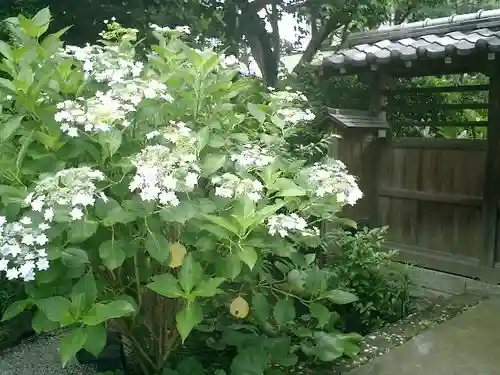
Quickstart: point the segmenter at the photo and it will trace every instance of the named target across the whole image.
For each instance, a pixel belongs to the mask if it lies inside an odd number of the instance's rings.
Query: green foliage
[[[381,246],[387,227],[368,230],[366,228],[355,233],[347,232],[340,232],[330,235],[335,246],[328,261],[338,264],[338,281],[340,285],[358,296],[358,301],[337,311],[343,315],[347,330],[367,333],[388,323],[395,322],[409,314],[414,307],[409,288],[411,283],[409,278],[402,266],[394,262],[395,253],[382,251]]]
[[[18,43],[7,44],[0,67],[6,78],[0,80],[1,118],[6,142],[0,143],[0,183],[2,187],[3,236],[9,240],[1,244],[2,266],[10,277],[26,280],[27,299],[8,308],[5,319],[34,306],[33,326],[38,333],[68,327],[60,350],[63,366],[82,348],[96,355],[105,345],[105,328],[118,329],[129,341],[143,374],[157,374],[175,353],[201,331],[209,332],[206,342],[210,348],[228,349],[236,355],[224,369],[232,374],[262,373],[272,365],[294,366],[300,354],[326,361],[357,354],[359,335],[339,332],[335,307],[356,302],[357,296],[330,282],[336,273],[329,267],[320,267],[314,253],[323,243],[315,224],[324,221],[338,223],[337,214],[348,201],[352,205],[362,195],[353,179],[337,161],[328,159],[315,165],[294,156],[290,144],[311,114],[304,110],[303,96],[291,91],[269,92],[251,78],[236,79],[236,71],[221,66],[221,57],[210,50],[197,51],[182,41],[183,29],[153,29],[158,43],[144,46],[148,58],[141,62],[135,58],[136,32],[113,22],[103,34],[102,45],[83,49],[68,47],[62,50],[61,32],[47,35],[47,9],[30,18],[19,16],[11,22]]]
[[[23,286],[20,282],[14,281],[9,281],[3,276],[5,275],[0,274],[0,316],[3,316],[8,307],[15,301],[20,299],[24,295]]]

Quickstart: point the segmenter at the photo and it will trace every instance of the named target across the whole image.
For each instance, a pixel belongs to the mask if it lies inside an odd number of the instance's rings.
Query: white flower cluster
[[[288,107],[286,108],[281,108],[277,110],[277,114],[281,116],[286,122],[293,124],[298,124],[296,123],[311,121],[315,119],[315,114],[309,109],[304,109],[293,107]]]
[[[46,251],[44,246],[50,241],[44,232],[51,227],[46,223],[42,222],[37,225],[33,223],[32,219],[28,217],[24,217],[20,220],[15,222],[7,223],[5,217],[0,216],[0,271],[6,272],[6,276],[9,280],[20,279],[27,282],[35,280],[35,272],[49,269],[49,264]]]
[[[80,129],[89,132],[107,131],[115,125],[128,126],[130,123],[128,118],[130,114],[135,112],[138,104],[145,99],[159,99],[172,102],[173,98],[169,93],[166,85],[154,79],[139,79],[145,65],[139,61],[135,61],[132,54],[121,51],[117,46],[108,45],[104,46],[86,45],[85,47],[67,46],[59,53],[65,57],[73,58],[81,62],[87,78],[106,84],[108,89],[104,92],[98,91],[95,96],[87,99],[79,98],[62,102],[57,105],[57,111],[54,119],[61,124],[61,130],[72,137],[77,137]]]
[[[85,47],[81,47],[68,45],[60,52],[61,56],[73,58],[81,62],[87,78],[91,78],[98,82],[121,82],[125,79],[133,77],[138,77],[141,73],[144,67],[143,63],[139,61],[134,61],[129,55],[119,51],[118,46],[103,46],[87,44]]]
[[[187,146],[192,145],[196,142],[196,138],[193,134],[192,130],[188,127],[186,123],[179,121],[170,120],[169,123],[172,126],[168,126],[161,129],[161,131],[155,130],[147,134],[146,137],[149,140],[160,136],[167,140],[167,141],[176,145],[183,146]]]
[[[300,108],[307,103],[307,98],[303,93],[298,91],[296,92],[291,91],[291,87],[286,87],[284,91],[274,91],[270,94],[272,103],[276,110],[277,114],[281,116],[284,121],[292,125],[295,125],[301,122],[311,121],[315,119],[314,113],[308,108]]]
[[[52,221],[54,214],[54,209],[58,206],[63,206],[72,208],[69,214],[72,220],[78,220],[84,218],[84,211],[85,207],[94,205],[97,197],[107,202],[107,198],[102,192],[98,192],[95,182],[102,181],[105,177],[102,172],[86,167],[64,169],[53,175],[42,178],[36,186],[33,192],[26,197],[25,202],[30,205],[32,210],[43,213],[45,221]]]
[[[234,198],[246,195],[251,201],[257,201],[262,198],[263,186],[260,181],[246,178],[242,179],[235,175],[230,173],[225,173],[221,176],[212,177],[212,182],[215,186],[215,195],[225,198]]]
[[[177,33],[189,35],[191,32],[190,28],[187,26],[178,26],[174,28],[166,27],[168,26],[162,27],[156,24],[149,24],[150,27],[153,31],[164,34],[175,32]]]
[[[185,152],[181,149],[159,145],[151,145],[143,149],[139,154],[135,156],[132,162],[136,168],[136,173],[129,186],[130,191],[138,191],[142,200],[146,201],[159,200],[160,203],[167,206],[177,206],[179,202],[176,192],[190,192],[197,186],[200,172],[200,169],[196,163],[197,158],[195,153]]]
[[[69,99],[56,105],[57,110],[54,119],[61,124],[61,130],[65,133],[72,137],[78,137],[78,130],[82,128],[88,132],[109,131],[111,127],[120,124],[126,128],[130,123],[127,117],[129,114],[135,112],[137,105],[145,98],[160,98],[167,101],[173,101],[173,98],[168,94],[166,85],[154,80],[147,82],[138,79],[134,79],[123,83],[110,83],[111,89],[104,93],[99,91],[93,97],[86,100],[83,97],[73,101]]]
[[[310,169],[308,175],[308,182],[317,197],[323,197],[327,195],[334,195],[339,203],[344,204],[354,205],[363,195],[357,184],[355,177],[348,173],[345,164],[338,160],[330,159],[325,163],[315,163]]]
[[[245,168],[255,167],[259,168],[264,167],[272,163],[275,159],[271,152],[268,148],[257,145],[246,145],[243,149],[231,154],[231,160],[236,162],[236,164]]]
[[[269,231],[269,234],[273,235],[278,234],[282,237],[285,237],[290,234],[300,234],[304,236],[316,236],[320,234],[319,229],[315,227],[309,229],[306,220],[294,213],[293,213],[289,215],[282,214],[274,215],[268,218],[267,223]]]
[[[125,126],[129,125],[126,119],[127,114],[135,110],[134,106],[121,100],[111,90],[105,93],[97,92],[95,96],[85,101],[82,97],[74,101],[68,100],[57,104],[57,110],[54,119],[61,124],[61,130],[65,133],[72,137],[77,137],[79,128],[82,128],[88,132],[108,131],[110,127],[119,121]]]

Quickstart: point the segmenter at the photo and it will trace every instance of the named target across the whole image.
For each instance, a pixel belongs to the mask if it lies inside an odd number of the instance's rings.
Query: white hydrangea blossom
[[[162,99],[170,102],[174,100],[168,92],[166,85],[155,80],[151,80],[147,82],[139,79],[128,80],[130,81],[110,83],[110,90],[103,92],[98,91],[94,97],[88,99],[80,98],[74,101],[68,100],[57,104],[57,110],[54,119],[61,124],[61,130],[72,137],[78,136],[78,130],[82,129],[87,132],[92,132],[107,131],[112,127],[119,124],[123,127],[129,126],[128,115],[136,111],[136,107],[144,98],[155,99]]]
[[[133,77],[138,77],[141,73],[144,67],[143,63],[139,61],[134,61],[129,55],[119,51],[119,46],[103,46],[87,44],[85,47],[81,47],[68,45],[60,52],[60,56],[73,58],[79,61],[83,64],[83,68],[87,78],[91,78],[98,82],[121,82],[125,79]]]
[[[191,34],[191,29],[187,26],[178,26],[174,28],[171,28],[167,26],[163,27],[160,26],[156,24],[150,24],[149,27],[154,31],[159,33],[166,34],[174,32],[187,35]]]
[[[225,173],[221,176],[212,177],[212,182],[215,186],[215,195],[225,198],[234,198],[246,195],[251,201],[257,201],[261,199],[264,187],[260,181],[247,178],[242,179],[235,175],[230,173]]]
[[[319,229],[315,227],[312,228],[308,228],[308,224],[305,219],[304,219],[295,213],[289,214],[291,215],[281,214],[273,215],[267,219],[269,234],[273,235],[278,234],[282,237],[285,237],[291,234],[300,234],[304,236],[310,236],[319,235]]]
[[[315,115],[310,109],[301,107],[307,105],[307,97],[300,91],[293,92],[291,87],[286,87],[284,91],[273,91],[270,95],[272,104],[276,109],[277,114],[287,123],[293,126],[301,122],[311,121],[315,119]]]
[[[81,62],[87,79],[107,84],[108,89],[104,92],[98,91],[93,97],[86,99],[68,100],[58,104],[55,120],[61,124],[61,131],[74,138],[79,135],[79,130],[90,132],[108,131],[112,126],[119,125],[126,127],[129,123],[128,115],[136,111],[137,106],[143,99],[156,99],[172,102],[173,98],[169,93],[166,85],[153,78],[143,79],[139,77],[144,69],[143,63],[135,60],[131,54],[121,52],[117,46],[108,46],[86,45],[85,47],[67,46],[59,53],[64,57],[73,58]]]
[[[9,280],[20,279],[28,282],[34,280],[36,271],[43,271],[49,269],[49,263],[45,246],[49,241],[48,237],[45,235],[45,231],[51,227],[48,224],[43,222],[36,224],[28,217],[24,217],[20,220],[15,222],[7,223],[5,217],[0,216],[0,272],[5,272],[6,276]]]
[[[152,145],[146,147],[137,155],[133,158],[132,162],[136,168],[136,173],[129,186],[130,191],[138,191],[142,200],[147,201],[153,201],[158,200],[162,205],[171,206],[176,206],[180,203],[176,192],[190,192],[197,186],[199,177],[201,171],[196,162],[197,158],[195,152],[187,152],[181,148],[169,147],[162,145]]]
[[[325,163],[316,163],[308,170],[308,182],[315,195],[320,198],[329,195],[334,195],[339,203],[344,204],[354,205],[363,195],[357,184],[355,177],[349,174],[344,163],[339,160],[334,159],[330,159]]]
[[[156,137],[161,137],[173,144],[180,146],[188,146],[188,148],[196,143],[196,137],[192,131],[185,122],[180,121],[170,120],[169,122],[170,126],[165,127],[160,130],[155,130],[147,134],[146,138],[150,140]]]
[[[247,145],[241,150],[230,155],[232,161],[235,161],[236,164],[245,168],[255,167],[260,168],[264,167],[272,163],[275,158],[271,152],[268,148],[257,145]]]
[[[107,201],[107,197],[97,189],[95,182],[104,180],[105,176],[102,172],[86,167],[63,169],[54,175],[43,177],[36,186],[33,192],[26,197],[25,203],[29,205],[33,211],[42,213],[46,221],[52,221],[54,214],[54,210],[56,206],[63,206],[71,208],[70,215],[72,220],[78,220],[83,218],[85,207],[94,205],[97,198]]]
[[[126,118],[129,113],[135,110],[135,107],[129,103],[119,100],[122,98],[117,97],[113,91],[109,91],[105,93],[97,92],[95,97],[86,100],[79,98],[75,101],[68,100],[57,104],[57,110],[54,119],[61,124],[61,130],[68,135],[72,137],[78,136],[78,130],[82,129],[88,132],[108,131],[114,125],[118,122],[127,127],[128,122]]]
[[[287,122],[292,124],[296,124],[300,122],[304,122],[311,121],[315,119],[315,114],[309,109],[305,109],[290,107],[285,108],[281,108],[277,110],[277,114],[278,114]]]

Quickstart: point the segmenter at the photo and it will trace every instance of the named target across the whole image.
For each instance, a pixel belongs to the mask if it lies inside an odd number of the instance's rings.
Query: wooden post
[[[493,64],[489,76],[489,102],[487,132],[487,148],[485,177],[483,193],[482,215],[483,219],[483,249],[480,264],[484,266],[493,267],[495,262],[495,257],[498,232],[498,206],[500,195],[500,66]]]
[[[368,209],[369,221],[371,228],[379,226],[379,206],[378,202],[379,198],[378,194],[379,190],[380,163],[382,157],[383,151],[387,144],[387,138],[379,138],[378,133],[374,133],[370,144],[367,149],[364,174],[369,177],[366,184],[364,193],[367,196],[369,208]],[[386,105],[387,103],[386,90],[389,83],[389,77],[385,74],[381,72],[373,72],[374,74],[369,81],[370,96],[369,111],[380,118],[386,121]],[[390,136],[388,133],[386,137]]]

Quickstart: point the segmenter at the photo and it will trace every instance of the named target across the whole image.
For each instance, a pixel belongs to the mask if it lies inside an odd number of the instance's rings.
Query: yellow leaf
[[[233,300],[230,306],[230,314],[239,319],[243,319],[244,318],[248,315],[249,311],[249,305],[247,301],[243,298],[240,296]]]
[[[170,251],[170,262],[169,266],[173,268],[175,268],[179,267],[183,265],[185,256],[187,252],[185,246],[179,243],[174,243],[169,245]]]

